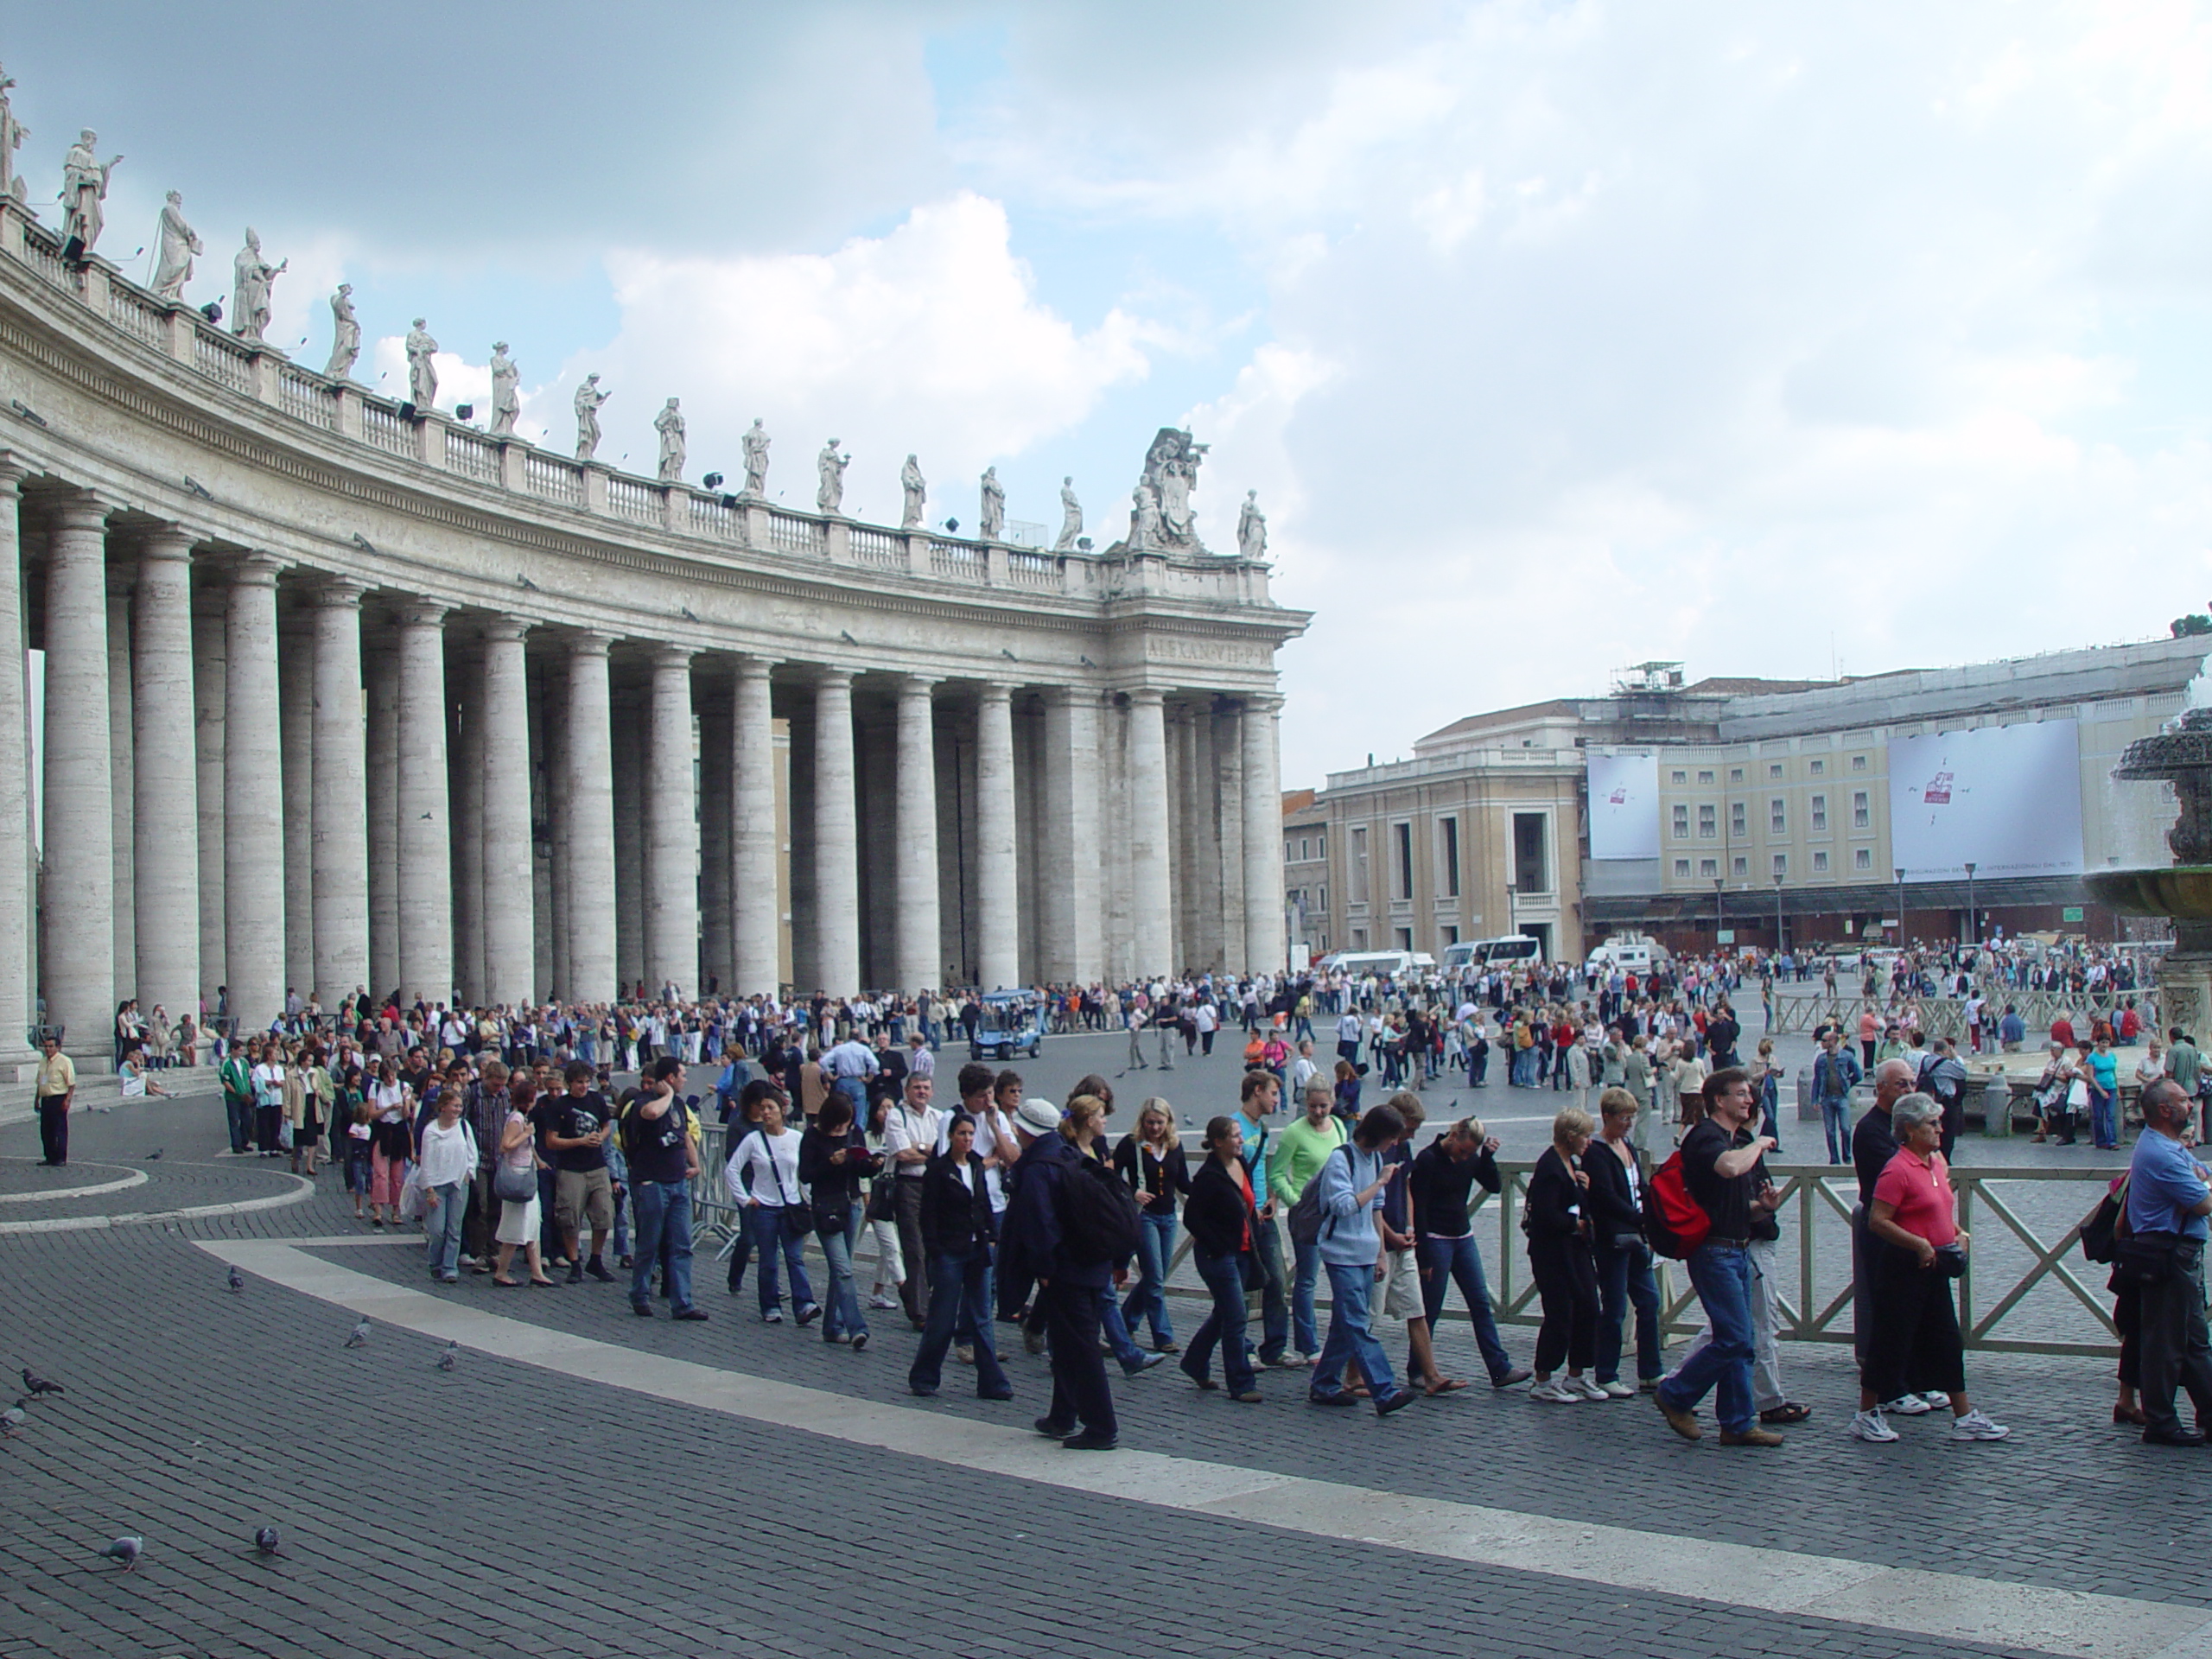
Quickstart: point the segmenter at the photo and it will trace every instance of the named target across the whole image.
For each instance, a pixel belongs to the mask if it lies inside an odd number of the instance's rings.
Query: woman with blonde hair
[[[1126,1324],[1147,1316],[1155,1352],[1177,1353],[1166,1296],[1166,1269],[1173,1253],[1178,1197],[1191,1192],[1191,1178],[1174,1126],[1173,1109],[1166,1100],[1154,1096],[1142,1102],[1135,1129],[1122,1139],[1114,1152],[1114,1168],[1131,1188],[1142,1211],[1139,1252],[1141,1278],[1127,1299],[1122,1310]]]
[[[1586,1197],[1591,1178],[1580,1165],[1594,1131],[1589,1114],[1571,1107],[1555,1116],[1551,1147],[1541,1156],[1531,1176],[1522,1217],[1531,1268],[1541,1298],[1543,1316],[1537,1339],[1530,1398],[1550,1404],[1614,1398],[1584,1376],[1594,1361],[1599,1302],[1592,1246],[1592,1229]],[[1551,1375],[1564,1358],[1568,1368],[1565,1380],[1554,1383]]]

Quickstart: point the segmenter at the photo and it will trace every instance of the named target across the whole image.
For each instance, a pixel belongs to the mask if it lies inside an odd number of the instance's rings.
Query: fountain
[[[2097,899],[2126,914],[2170,917],[2175,927],[2176,946],[2158,970],[2164,1026],[2179,1026],[2201,1039],[2212,1026],[2212,658],[2188,688],[2183,712],[2158,733],[2132,743],[2111,776],[2120,781],[2171,781],[2180,810],[2166,837],[2176,862],[2171,867],[2092,871],[2084,882]]]

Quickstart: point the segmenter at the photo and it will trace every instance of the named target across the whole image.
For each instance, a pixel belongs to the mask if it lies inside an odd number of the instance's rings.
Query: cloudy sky
[[[855,454],[848,507],[890,518],[905,453],[918,451],[938,515],[973,520],[976,475],[996,463],[1015,519],[1056,523],[1058,480],[1071,473],[1096,527],[1110,524],[1158,425],[1188,423],[1213,448],[1200,483],[1201,533],[1226,548],[1246,488],[1269,511],[1277,598],[1318,614],[1286,656],[1285,782],[1405,753],[1415,736],[1474,709],[1603,689],[1611,667],[1659,657],[1701,674],[1868,672],[2156,635],[2212,588],[2212,7],[2175,0],[2089,5],[1870,0],[1848,7],[1373,0],[734,5],[146,3],[0,0],[0,33],[35,197],[50,196],[77,127],[121,153],[103,250],[130,268],[171,187],[210,245],[191,297],[219,296],[246,224],[289,264],[270,334],[320,365],[334,283],[351,280],[378,372],[404,381],[397,339],[420,314],[446,348],[448,392],[482,397],[491,342],[506,339],[524,371],[525,425],[569,442],[572,388],[591,369],[613,389],[602,454],[650,467],[652,412],[682,396],[695,468],[736,472],[738,433],[758,414],[777,439],[771,489],[810,502],[810,454],[832,433]]]

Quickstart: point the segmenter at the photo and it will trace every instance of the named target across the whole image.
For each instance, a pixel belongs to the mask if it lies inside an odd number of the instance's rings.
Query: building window
[[[1516,887],[1521,894],[1548,893],[1554,891],[1548,856],[1546,814],[1517,811],[1512,815],[1513,863]]]
[[[1813,855],[1813,868],[1815,874],[1827,873],[1829,868],[1829,855],[1826,850],[1816,850]]]
[[[1446,817],[1440,821],[1443,889],[1447,897],[1459,897],[1461,893],[1459,825],[1456,817]]]
[[[1351,930],[1352,940],[1352,949],[1356,951],[1364,951],[1368,946],[1368,930],[1363,927],[1356,927]],[[1355,830],[1355,836],[1359,833]]]
[[[1670,771],[1670,781],[1675,785],[1680,785],[1687,783],[1688,778],[1686,771],[1678,769]]]
[[[1768,774],[1770,780],[1779,780],[1784,776],[1784,766],[1778,763],[1770,763]]]
[[[1323,830],[1316,833],[1315,858],[1324,860],[1327,857],[1326,848],[1326,830]]]
[[[1825,759],[1815,758],[1810,760],[1809,768],[1812,776],[1821,776],[1825,774]]]
[[[1732,768],[1730,772],[1730,783],[1734,784],[1742,784],[1745,780],[1745,769],[1739,766]]]
[[[1781,798],[1770,799],[1770,834],[1780,836],[1786,834],[1786,812],[1785,801]]]
[[[1865,830],[1872,827],[1869,791],[1859,791],[1853,793],[1853,829]]]
[[[1690,874],[1690,861],[1687,858],[1678,858],[1674,861],[1674,874],[1677,879],[1688,879]]]
[[[1745,855],[1735,855],[1732,861],[1732,875],[1740,878],[1748,874],[1748,861]]]
[[[1414,944],[1411,928],[1399,928],[1395,930],[1396,948],[1402,951],[1410,952]]]
[[[1747,836],[1747,804],[1740,800],[1730,803],[1731,838],[1744,838]]]
[[[1827,799],[1825,794],[1815,794],[1810,797],[1809,806],[1812,830],[1824,832],[1827,828]]]
[[[1351,903],[1364,905],[1370,901],[1370,882],[1368,849],[1368,828],[1363,825],[1351,828]],[[1364,949],[1364,939],[1361,938],[1357,948]]]
[[[1459,942],[1459,929],[1455,925],[1447,925],[1441,927],[1441,942],[1444,946],[1448,947]]]
[[[1409,900],[1414,897],[1414,871],[1412,855],[1412,827],[1409,822],[1401,822],[1393,826],[1396,852],[1395,897]]]
[[[1853,755],[1850,761],[1851,770],[1854,772],[1863,772],[1867,769],[1868,758],[1865,753]]]
[[[1712,858],[1704,858],[1700,861],[1700,874],[1701,878],[1713,878],[1718,876],[1718,861]]]
[[[1853,866],[1855,871],[1869,871],[1872,868],[1872,857],[1871,849],[1862,848],[1854,849]]]
[[[1689,835],[1689,807],[1685,804],[1676,804],[1672,808],[1672,824],[1673,835],[1678,839],[1688,838]]]
[[[1317,890],[1317,908],[1325,914],[1328,908],[1328,897],[1326,887],[1323,886]]]
[[[1718,834],[1718,810],[1716,806],[1707,804],[1698,806],[1698,834],[1700,838],[1716,838]]]
[[[1700,785],[1712,785],[1715,780],[1715,772],[1709,769],[1699,770],[1697,779]]]
[[[1772,857],[1771,874],[1777,878],[1786,877],[1788,874],[1788,859],[1786,854],[1774,854]]]

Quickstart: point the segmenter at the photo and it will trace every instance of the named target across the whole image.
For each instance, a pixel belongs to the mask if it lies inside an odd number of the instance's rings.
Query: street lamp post
[[[1777,938],[1776,953],[1778,957],[1786,949],[1783,930],[1783,891],[1785,878],[1783,873],[1777,872],[1773,875],[1776,894]]]
[[[1716,901],[1716,957],[1722,948],[1719,936],[1725,930],[1725,878],[1715,877],[1714,880]]]
[[[1969,893],[1969,906],[1967,922],[1967,942],[1970,949],[1978,942],[1978,920],[1974,887],[1976,862],[1969,860],[1964,866],[1967,879]]]
[[[1515,880],[1509,879],[1505,884],[1509,936],[1517,932],[1516,909],[1516,885]]]
[[[1904,881],[1906,872],[1903,867],[1893,868],[1893,874],[1897,889],[1897,902],[1898,914],[1897,926],[1897,944],[1901,950],[1905,945],[1905,913]]]

